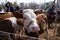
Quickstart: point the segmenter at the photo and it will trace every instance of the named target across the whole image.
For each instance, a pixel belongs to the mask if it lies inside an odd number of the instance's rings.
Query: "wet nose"
[[[41,29],[37,26],[33,26],[32,29],[36,32],[40,30]]]

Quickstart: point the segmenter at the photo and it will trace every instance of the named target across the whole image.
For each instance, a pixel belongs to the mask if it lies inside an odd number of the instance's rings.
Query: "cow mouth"
[[[38,32],[40,29],[37,27],[32,27],[32,28],[34,32]]]

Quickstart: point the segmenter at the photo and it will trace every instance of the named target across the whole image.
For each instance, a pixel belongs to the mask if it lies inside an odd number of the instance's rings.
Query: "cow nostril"
[[[33,30],[35,30],[35,27],[32,27]]]
[[[35,26],[31,28],[35,31],[39,31],[40,29],[36,26]]]

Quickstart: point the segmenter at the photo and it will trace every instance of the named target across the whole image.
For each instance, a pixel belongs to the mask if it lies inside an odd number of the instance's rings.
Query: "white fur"
[[[33,10],[31,9],[25,9],[23,12],[23,17],[27,19],[24,19],[24,26],[27,30],[29,32],[36,32],[36,29],[37,31],[40,30],[38,25],[37,22],[36,17],[37,17]],[[31,26],[30,24],[28,28],[27,25],[32,21],[33,21],[31,24]],[[35,30],[32,29],[34,26]]]
[[[14,17],[9,17],[11,18],[6,18],[6,19],[11,21],[13,27],[18,27],[17,21],[15,20],[18,20]]]

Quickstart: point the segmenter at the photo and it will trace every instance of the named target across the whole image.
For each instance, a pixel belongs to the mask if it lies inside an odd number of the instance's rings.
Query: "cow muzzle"
[[[38,32],[40,30],[39,27],[34,26],[33,28],[32,26],[32,30],[35,32]]]
[[[29,26],[30,32],[38,32],[40,30],[39,26],[31,26],[30,28]]]

